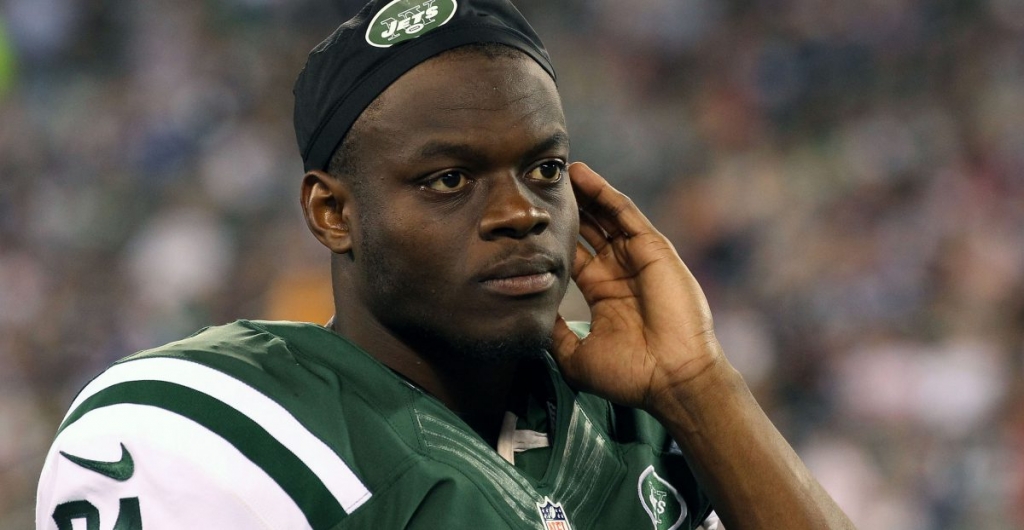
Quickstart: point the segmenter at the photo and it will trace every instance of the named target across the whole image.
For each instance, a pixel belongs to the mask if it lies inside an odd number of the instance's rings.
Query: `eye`
[[[470,180],[460,171],[449,171],[431,179],[426,183],[426,187],[438,192],[453,192],[458,191],[470,184]]]
[[[530,170],[527,174],[527,178],[537,181],[548,183],[558,182],[561,178],[565,169],[565,165],[562,161],[553,160],[544,162]]]

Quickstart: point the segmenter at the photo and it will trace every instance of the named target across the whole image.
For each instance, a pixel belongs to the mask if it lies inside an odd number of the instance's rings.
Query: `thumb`
[[[580,342],[579,338],[569,327],[561,314],[557,315],[551,335],[552,341],[551,353],[555,360],[560,366],[564,366],[574,354]]]

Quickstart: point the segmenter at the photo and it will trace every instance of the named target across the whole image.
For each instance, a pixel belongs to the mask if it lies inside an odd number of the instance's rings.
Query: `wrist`
[[[652,395],[646,410],[672,431],[695,434],[703,430],[702,426],[706,427],[709,421],[720,419],[739,404],[738,398],[748,397],[752,399],[748,388],[740,373],[733,367],[723,355],[718,355],[699,371],[689,376],[667,384],[664,390]]]

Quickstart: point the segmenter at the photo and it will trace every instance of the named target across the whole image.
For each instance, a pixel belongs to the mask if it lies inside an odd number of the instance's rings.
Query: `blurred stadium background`
[[[1024,526],[1024,2],[1019,0],[519,0],[553,54],[573,138],[573,158],[587,161],[635,199],[673,240],[708,294],[725,349],[745,375],[770,415],[859,527],[905,530],[1014,529]],[[32,527],[35,480],[56,426],[78,387],[118,357],[236,318],[284,318],[323,321],[330,315],[326,253],[308,235],[298,213],[297,194],[301,166],[291,126],[291,86],[310,49],[358,8],[362,0],[0,0],[0,529]],[[571,299],[566,312],[586,315]]]

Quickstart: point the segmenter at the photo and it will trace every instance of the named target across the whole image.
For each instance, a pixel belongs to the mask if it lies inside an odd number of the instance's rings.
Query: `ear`
[[[352,247],[352,239],[350,222],[354,205],[351,190],[340,180],[320,170],[311,170],[303,176],[301,191],[301,205],[307,226],[318,240],[335,254],[344,254],[350,252]]]

